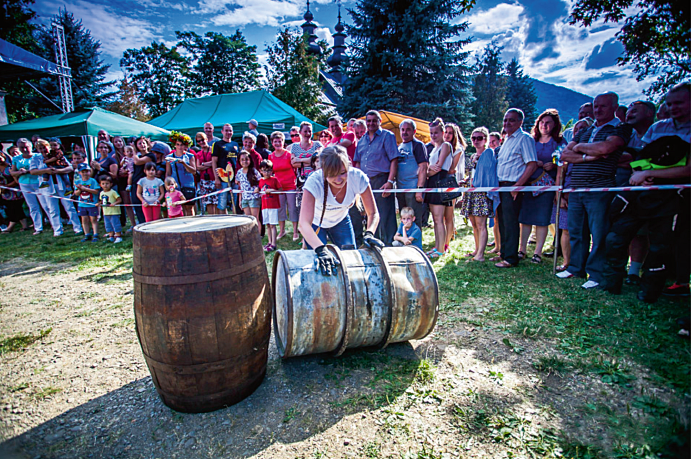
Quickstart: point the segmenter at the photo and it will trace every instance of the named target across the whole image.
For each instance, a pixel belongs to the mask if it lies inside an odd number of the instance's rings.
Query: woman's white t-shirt
[[[445,142],[439,146],[434,148],[429,157],[429,165],[431,166],[437,164],[438,160],[440,156],[443,145],[447,145],[450,152],[446,158],[441,166],[442,169],[448,171],[451,167],[453,161],[452,146],[447,142]]]
[[[324,228],[330,228],[341,222],[346,216],[350,207],[354,204],[356,197],[364,192],[370,184],[369,179],[365,173],[359,169],[350,166],[348,173],[345,195],[342,203],[337,202],[333,194],[329,189],[327,198],[326,209],[321,225]],[[303,187],[303,191],[308,191],[315,197],[315,206],[313,224],[319,226],[321,216],[323,207],[324,191],[324,181],[323,170],[318,170],[311,174]]]

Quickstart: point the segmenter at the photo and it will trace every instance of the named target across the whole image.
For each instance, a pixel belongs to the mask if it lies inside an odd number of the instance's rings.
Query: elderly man
[[[397,178],[397,186],[404,189],[419,188],[424,188],[429,164],[427,151],[423,142],[415,138],[416,130],[416,124],[413,120],[405,119],[399,125],[402,142],[398,147],[399,154]],[[422,193],[407,192],[397,194],[399,210],[407,206],[414,210],[417,222],[422,227],[427,226],[429,212],[428,205],[424,202]]]
[[[607,247],[603,289],[615,294],[620,293],[629,244],[642,226],[647,225],[650,244],[638,299],[650,303],[655,302],[662,292],[666,275],[665,261],[674,248],[675,232],[680,228],[685,228],[686,234],[677,234],[677,282],[669,289],[673,294],[688,291],[689,273],[689,208],[688,195],[680,195],[676,190],[644,192],[621,192],[615,197],[613,205],[613,225],[607,237]],[[639,159],[631,163],[634,171],[629,183],[639,186],[689,183],[691,168],[689,161],[689,143],[691,139],[691,115],[689,83],[674,86],[666,97],[673,118],[653,124],[641,140],[644,145],[653,144],[641,150]]]
[[[367,128],[366,124],[364,120],[356,120],[353,124],[353,128],[352,129],[355,134],[357,140],[359,141],[365,134],[367,130]]]
[[[593,104],[590,102],[584,104],[579,108],[578,117],[578,121],[579,121],[585,118],[593,118],[594,114],[593,113]],[[573,138],[573,127],[570,127],[563,132],[563,138],[569,143]]]
[[[240,152],[240,148],[236,141],[232,141],[233,129],[230,124],[225,124],[222,129],[223,139],[215,142],[212,148],[212,166],[215,182],[216,190],[233,188],[235,171],[237,168],[237,157]],[[223,214],[228,206],[229,199],[234,208],[235,200],[231,193],[222,193],[218,195],[218,203],[217,207]]]
[[[615,176],[616,166],[629,139],[629,132],[615,116],[618,105],[618,96],[611,91],[597,96],[594,100],[594,114],[596,122],[589,128],[581,131],[568,145],[562,156],[563,160],[572,164],[571,177],[571,188],[616,187]],[[568,227],[570,235],[571,253],[570,265],[567,270],[557,274],[558,278],[589,277],[582,287],[586,289],[595,288],[602,282],[605,257],[605,242],[609,228],[609,210],[613,195],[608,192],[577,192],[571,194],[569,198]],[[588,228],[592,239],[592,249],[588,238],[584,233],[584,228]]]
[[[384,190],[384,193],[375,193],[375,200],[380,216],[380,221],[377,231],[377,238],[383,241],[386,245],[391,245],[397,228],[394,197],[386,191],[394,188],[398,167],[398,159],[399,153],[397,148],[395,136],[391,131],[381,129],[381,115],[375,110],[369,110],[366,115],[367,134],[362,137],[358,142],[354,158],[354,164],[366,173],[369,178],[372,190]]]
[[[522,186],[528,184],[529,178],[537,167],[537,157],[534,138],[522,129],[524,114],[520,109],[512,108],[506,112],[503,122],[506,138],[498,153],[497,162],[497,173],[499,180],[499,185],[503,187],[512,186]],[[499,268],[509,268],[517,266],[519,262],[518,250],[520,231],[519,218],[524,194],[516,192],[500,192],[499,229],[501,240],[501,248],[500,255],[492,260],[502,259],[494,265]]]
[[[207,145],[212,146],[216,141],[220,140],[218,137],[214,136],[214,129],[215,129],[213,124],[209,122],[206,122],[203,127],[203,130],[207,138]]]

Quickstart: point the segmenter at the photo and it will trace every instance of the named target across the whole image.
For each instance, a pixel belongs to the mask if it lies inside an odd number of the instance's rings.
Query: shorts
[[[247,199],[243,198],[241,204],[241,208],[245,209],[246,208],[260,208],[261,206],[261,198]]]
[[[103,219],[104,220],[105,230],[108,233],[112,232],[117,233],[121,233],[122,229],[120,221],[120,215],[105,215]]]
[[[263,223],[269,225],[277,225],[279,221],[278,219],[278,215],[279,209],[262,209],[262,211]]]
[[[90,206],[82,204],[83,205],[79,205],[78,210],[78,215],[81,217],[98,217],[99,215],[99,208],[95,206]]]

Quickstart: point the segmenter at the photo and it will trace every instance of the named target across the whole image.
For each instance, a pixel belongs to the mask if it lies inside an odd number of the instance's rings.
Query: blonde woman
[[[445,127],[443,122],[439,117],[429,124],[430,136],[434,147],[429,157],[429,164],[427,176],[426,188],[437,188],[440,181],[446,178],[453,163],[453,148],[448,142],[444,141],[444,133]],[[438,258],[444,254],[444,247],[446,243],[446,228],[444,220],[446,207],[453,206],[453,201],[445,202],[441,200],[441,193],[427,193],[425,197],[425,201],[429,206],[434,221],[435,247],[427,254],[431,258]]]

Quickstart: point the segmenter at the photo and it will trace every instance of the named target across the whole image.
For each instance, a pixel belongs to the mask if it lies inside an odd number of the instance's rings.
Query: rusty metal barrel
[[[173,409],[184,412],[206,412],[236,403],[248,396],[259,386],[265,376],[270,336],[272,300],[264,254],[256,222],[252,217],[218,215],[160,220],[135,226],[133,238],[134,310],[137,335],[155,386],[163,402]]]
[[[328,248],[341,262],[337,276],[325,276],[314,269],[314,251],[277,251],[273,263],[274,331],[278,351],[282,358],[321,353],[340,354],[349,348],[375,346],[384,347],[392,343],[424,338],[433,330],[438,314],[439,296],[437,279],[430,261],[421,250],[413,246],[378,249],[341,250],[329,244]]]

